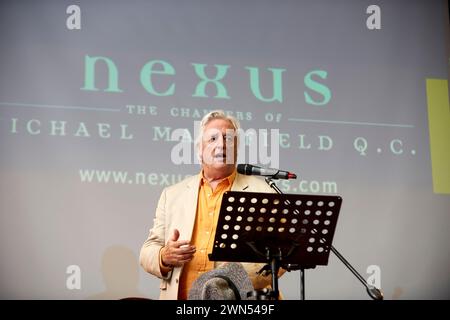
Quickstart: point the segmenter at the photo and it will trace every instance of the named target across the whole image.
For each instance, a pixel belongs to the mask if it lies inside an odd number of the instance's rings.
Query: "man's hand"
[[[189,241],[185,240],[178,240],[180,235],[179,231],[176,229],[174,229],[173,233],[166,245],[166,246],[161,249],[161,260],[163,264],[168,267],[179,267],[188,262],[192,259],[196,251],[195,247],[189,244]]]

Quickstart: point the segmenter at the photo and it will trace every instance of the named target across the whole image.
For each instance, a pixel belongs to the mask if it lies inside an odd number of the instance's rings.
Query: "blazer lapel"
[[[246,180],[247,180],[245,176],[238,173],[237,173],[233,184],[231,188],[231,191],[243,191],[247,189],[249,185],[248,184]]]
[[[183,235],[183,239],[191,239],[196,218],[197,207],[200,178],[202,176],[198,175],[197,179],[193,179],[187,184],[186,189],[186,196],[180,199],[182,207],[182,209],[185,213],[185,217],[182,224]]]

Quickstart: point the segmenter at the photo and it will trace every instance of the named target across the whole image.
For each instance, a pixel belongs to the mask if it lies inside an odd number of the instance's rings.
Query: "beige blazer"
[[[155,215],[153,228],[150,230],[149,235],[142,247],[140,253],[140,263],[145,271],[158,277],[161,279],[160,290],[160,299],[168,299],[173,300],[177,299],[178,294],[179,280],[182,269],[182,267],[175,268],[164,277],[161,273],[159,263],[159,251],[165,244],[175,228],[180,231],[180,240],[191,240],[197,208],[197,201],[201,174],[188,178],[174,185],[168,187],[164,189],[159,200]],[[262,178],[242,175],[238,173],[231,188],[232,191],[265,192],[273,193],[274,192],[265,182]],[[271,283],[271,279],[270,275],[265,277],[257,274],[264,264],[252,263],[243,263],[244,267],[248,273],[256,290],[269,286]]]

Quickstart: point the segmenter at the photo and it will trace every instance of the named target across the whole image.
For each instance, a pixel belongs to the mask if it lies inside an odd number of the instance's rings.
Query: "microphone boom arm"
[[[383,300],[383,295],[382,291],[374,286],[368,284],[365,280],[349,262],[331,245],[330,246],[331,250],[339,259],[357,278],[366,288],[368,295],[374,300]],[[282,192],[273,180],[272,177],[266,177],[265,180],[267,184],[279,194],[283,194]],[[304,291],[302,294],[304,298]]]

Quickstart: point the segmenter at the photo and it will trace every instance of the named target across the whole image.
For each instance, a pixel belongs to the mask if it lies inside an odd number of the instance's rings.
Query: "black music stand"
[[[221,205],[214,242],[213,250],[208,259],[214,261],[224,261],[266,263],[266,268],[271,270],[272,278],[272,291],[263,294],[277,301],[279,297],[278,282],[278,273],[280,266],[288,270],[290,265],[295,265],[300,269],[313,268],[318,265],[327,265],[331,246],[342,200],[340,196],[280,194],[248,192],[229,191],[224,193]]]

